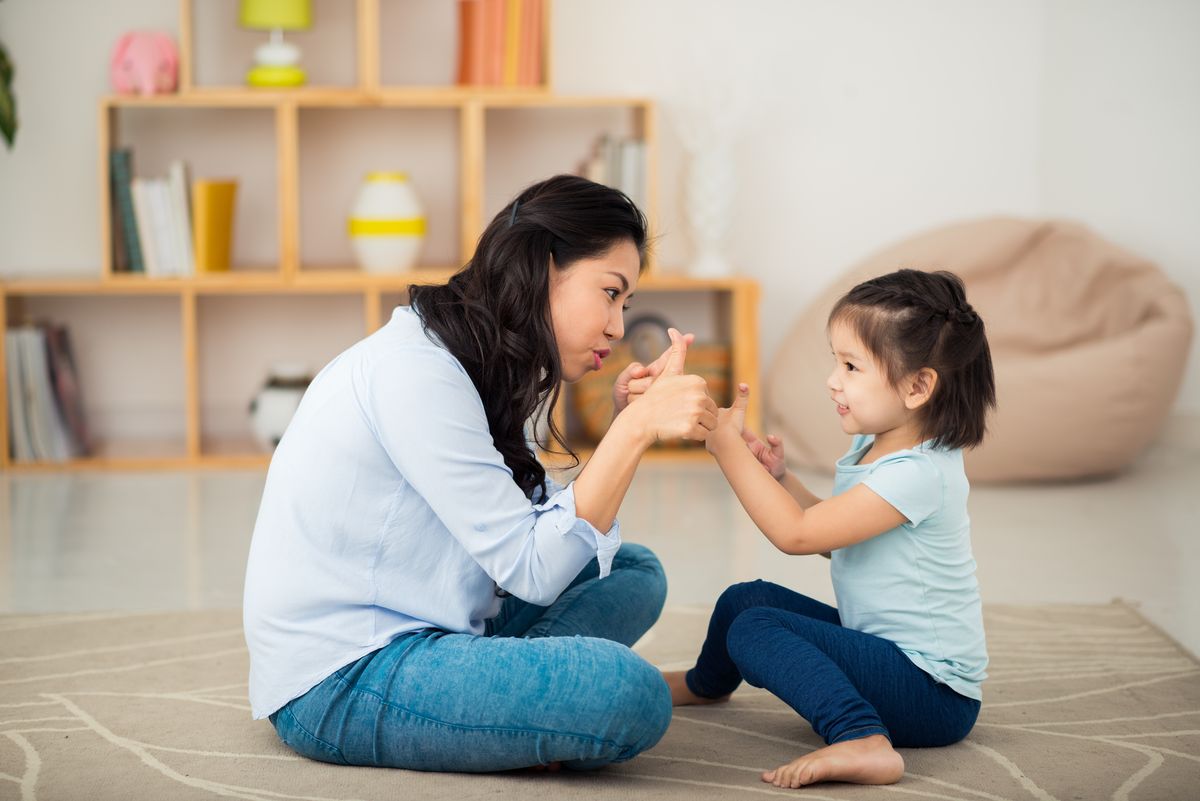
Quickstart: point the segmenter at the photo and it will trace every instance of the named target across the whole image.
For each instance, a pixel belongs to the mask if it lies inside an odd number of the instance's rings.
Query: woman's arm
[[[601,531],[607,531],[612,525],[642,455],[655,441],[685,438],[702,441],[716,424],[717,407],[708,396],[704,380],[697,376],[683,374],[687,340],[672,328],[672,350],[661,373],[637,402],[626,407],[617,416],[574,484],[576,515]]]

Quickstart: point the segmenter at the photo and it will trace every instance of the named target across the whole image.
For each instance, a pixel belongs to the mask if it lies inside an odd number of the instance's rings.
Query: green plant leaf
[[[11,61],[4,46],[0,43],[0,133],[4,138],[9,148],[13,146],[17,125],[15,99],[12,93],[12,78],[14,72]]]

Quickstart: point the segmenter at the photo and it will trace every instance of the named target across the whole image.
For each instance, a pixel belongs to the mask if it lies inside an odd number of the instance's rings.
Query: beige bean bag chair
[[[1127,465],[1155,436],[1174,401],[1182,379],[1193,328],[1186,297],[1154,265],[1105,240],[1078,223],[996,218],[955,224],[917,236],[881,251],[849,271],[803,312],[782,345],[769,372],[765,393],[768,430],[782,436],[790,463],[830,470],[848,446],[823,383],[832,367],[825,327],[827,316],[837,298],[858,282],[904,267],[952,270],[964,280],[968,298],[985,320],[994,362],[998,402],[982,446],[966,454],[967,475],[978,481],[1068,479],[1112,473]]]

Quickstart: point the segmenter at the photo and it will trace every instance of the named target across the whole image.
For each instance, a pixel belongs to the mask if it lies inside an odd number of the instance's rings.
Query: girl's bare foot
[[[889,740],[884,735],[873,735],[864,738],[839,742],[800,757],[785,765],[762,774],[762,780],[777,787],[796,788],[820,782],[835,781],[864,784],[890,784],[899,781],[905,771],[903,757],[894,750]]]
[[[730,695],[713,698],[709,698],[696,695],[688,687],[685,679],[686,671],[663,671],[662,674],[670,689],[673,706],[708,704],[726,701],[730,698]]]

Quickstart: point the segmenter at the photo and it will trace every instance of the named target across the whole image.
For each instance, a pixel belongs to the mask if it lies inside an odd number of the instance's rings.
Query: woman
[[[647,236],[644,216],[624,194],[580,178],[561,175],[526,189],[489,224],[471,261],[445,286],[411,287],[411,307],[398,307],[387,325],[332,360],[311,384],[272,460],[250,550],[244,610],[253,715],[270,718],[282,740],[301,755],[329,762],[447,771],[491,771],[558,764],[581,770],[628,759],[657,743],[670,721],[671,696],[658,671],[628,649],[658,618],[667,590],[660,564],[648,549],[621,543],[615,515],[642,454],[655,440],[702,439],[716,424],[716,408],[699,377],[682,374],[687,340],[672,330],[672,347],[652,366],[630,365],[617,380],[614,423],[577,479],[563,488],[548,479],[526,440],[526,424],[536,412],[553,410],[561,381],[576,381],[597,368],[623,333],[623,312],[643,268]]]

